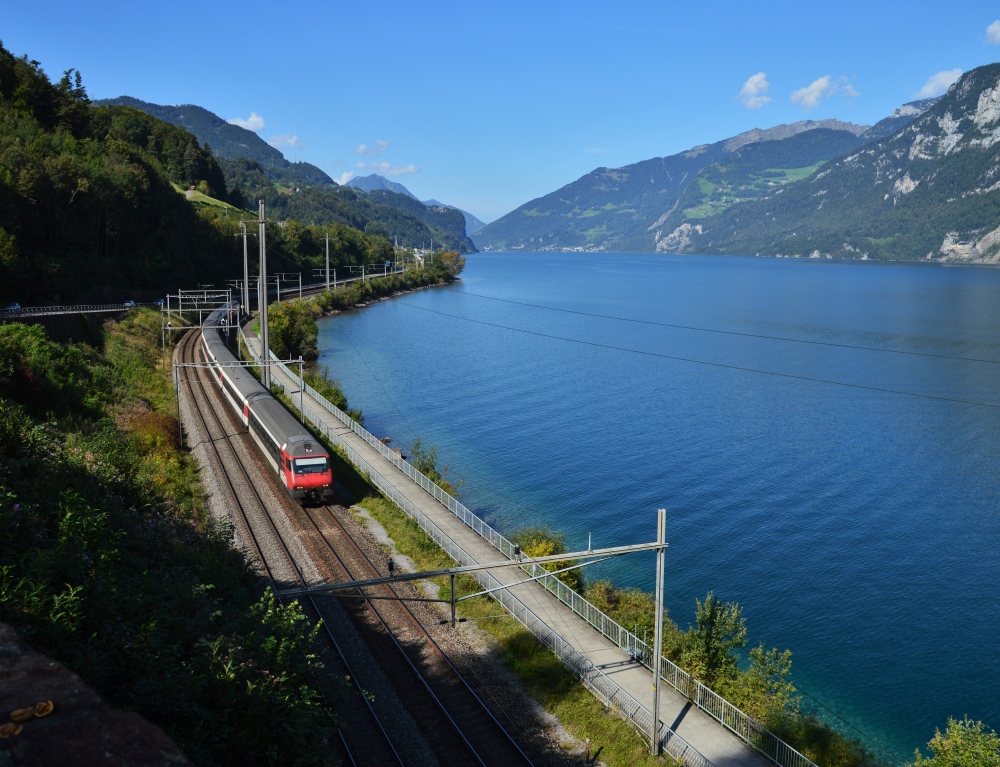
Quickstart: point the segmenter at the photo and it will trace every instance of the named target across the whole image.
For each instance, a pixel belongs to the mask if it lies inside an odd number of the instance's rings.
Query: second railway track
[[[511,722],[501,711],[499,720],[469,685],[405,603],[392,601],[343,600],[348,603],[338,607],[328,598],[302,600],[311,613],[323,618],[334,661],[333,675],[351,678],[364,705],[348,706],[351,721],[345,723],[341,733],[344,763],[382,765],[531,765],[531,761],[500,721]],[[285,496],[269,472],[264,470],[242,425],[232,418],[207,368],[190,367],[184,381],[192,411],[205,435],[206,454],[224,479],[220,487],[233,511],[233,522],[246,546],[252,550],[273,587],[297,587],[382,575],[333,512],[326,508],[303,509]],[[371,658],[349,660],[332,630],[347,614],[371,648],[395,695],[419,730],[418,743],[399,719],[408,718],[373,707],[372,694],[358,680],[369,675]],[[178,349],[183,363],[199,362],[198,331],[187,334]]]

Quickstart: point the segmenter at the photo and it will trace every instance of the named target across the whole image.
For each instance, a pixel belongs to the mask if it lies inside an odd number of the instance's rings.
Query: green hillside
[[[201,144],[212,151],[223,171],[229,190],[228,201],[238,207],[256,209],[256,201],[262,199],[276,218],[292,218],[320,225],[340,224],[360,228],[415,247],[434,241],[447,249],[475,253],[475,247],[465,234],[465,226],[457,227],[451,217],[441,215],[433,208],[397,195],[369,200],[361,189],[356,190],[340,187],[323,171],[309,163],[289,162],[279,150],[271,146],[254,132],[227,122],[217,115],[199,106],[188,104],[180,106],[159,105],[125,96],[97,103],[129,106],[190,131]]]
[[[431,241],[451,250],[458,241],[397,208],[369,201],[363,193],[340,187],[290,187],[275,183],[257,162],[247,160],[217,162],[208,148],[186,130],[128,106],[92,106],[78,74],[71,71],[55,84],[51,83],[38,62],[15,57],[0,45],[0,304],[16,301],[23,305],[133,299],[147,301],[178,289],[205,284],[220,286],[242,273],[242,247],[237,237],[239,218],[256,219],[256,213],[241,208],[248,200],[265,199],[269,218],[287,223],[268,229],[269,260],[275,271],[302,272],[306,280],[325,264],[326,239],[329,235],[331,266],[346,274],[349,266],[381,265],[395,256],[390,237],[399,233],[413,245]],[[234,187],[224,175],[223,165],[239,185]],[[191,201],[184,193],[195,186]]]
[[[478,231],[472,238],[479,248],[497,250],[525,249],[530,250],[561,249],[613,250],[650,250],[654,240],[647,230],[659,217],[670,210],[684,190],[687,181],[704,167],[721,159],[726,152],[722,141],[668,157],[652,159],[621,168],[600,168],[548,195],[531,201]]]
[[[821,171],[755,201],[737,204],[713,217],[682,223],[660,239],[657,250],[704,253],[891,259],[996,260],[1000,244],[1000,188],[995,177],[1000,163],[1000,112],[993,104],[1000,85],[1000,63],[968,71],[930,110],[891,135],[831,161]]]
[[[217,115],[199,106],[188,104],[178,106],[153,104],[133,97],[123,96],[114,99],[100,100],[97,105],[119,105],[133,107],[164,121],[184,128],[197,137],[202,144],[207,144],[218,159],[244,158],[256,161],[267,170],[275,181],[302,184],[334,184],[333,180],[319,168],[308,163],[289,162],[278,149],[274,148],[252,131],[227,122]]]
[[[747,144],[728,155],[721,161],[703,168],[685,188],[674,211],[662,223],[658,231],[672,231],[686,221],[696,222],[723,212],[738,203],[761,198],[773,193],[782,186],[809,176],[829,160],[864,143],[862,139],[850,131],[817,129],[783,139]]]
[[[127,297],[127,292],[186,282],[224,280],[228,273],[226,259],[221,259],[218,233],[171,185],[194,186],[214,197],[226,197],[226,184],[219,166],[188,132],[126,107],[92,108],[78,73],[71,70],[53,85],[37,62],[15,57],[0,45],[0,298],[24,303]]]

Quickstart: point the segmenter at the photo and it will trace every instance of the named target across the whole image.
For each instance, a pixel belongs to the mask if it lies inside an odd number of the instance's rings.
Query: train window
[[[327,457],[312,457],[310,458],[298,458],[294,460],[295,474],[306,474],[323,473],[327,471]]]

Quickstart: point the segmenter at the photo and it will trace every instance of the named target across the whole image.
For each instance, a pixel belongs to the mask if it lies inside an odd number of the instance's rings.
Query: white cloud
[[[341,185],[345,185],[348,181],[356,175],[353,171],[347,171],[343,173],[338,177],[334,180]]]
[[[987,28],[986,33],[986,40],[987,44],[994,45],[1000,44],[1000,18],[990,24]]]
[[[246,119],[238,118],[234,118],[227,121],[227,122],[252,131],[258,132],[264,129],[265,125],[264,119],[253,111],[251,111],[250,117]]]
[[[790,97],[792,102],[801,106],[804,111],[808,111],[818,106],[821,100],[832,95],[836,92],[837,87],[828,74],[814,81],[809,85],[793,92]]]
[[[961,69],[956,68],[939,72],[929,78],[925,84],[917,94],[918,98],[928,98],[941,95],[946,92],[951,85],[960,78],[963,72]]]
[[[588,146],[583,148],[584,153],[591,154],[603,154],[608,152],[608,149],[601,147],[592,146]]]
[[[744,106],[750,109],[758,109],[773,100],[766,94],[770,86],[765,73],[760,72],[750,77],[749,77],[740,90],[740,98]]]
[[[267,139],[268,144],[280,150],[299,150],[304,148],[304,143],[295,133],[286,133],[273,136]]]
[[[412,164],[405,166],[394,165],[388,162],[373,162],[371,163],[359,162],[355,164],[359,169],[368,170],[386,176],[395,176],[419,172],[419,168]]]
[[[389,148],[390,144],[387,140],[377,140],[373,145],[369,146],[365,144],[360,144],[355,151],[355,154],[361,156],[377,156],[383,153]]]
[[[853,85],[849,83],[845,83],[842,87],[842,93],[845,98],[856,98],[860,96],[860,94]]]

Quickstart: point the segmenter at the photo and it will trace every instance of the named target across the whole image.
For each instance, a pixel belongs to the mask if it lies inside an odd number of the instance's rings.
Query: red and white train
[[[240,365],[224,339],[221,330],[232,307],[226,306],[212,313],[202,326],[202,339],[206,358],[215,369],[214,379],[219,383],[224,398],[233,408],[243,424],[260,447],[265,458],[275,471],[291,497],[300,503],[329,501],[333,495],[333,478],[329,455],[324,445],[307,430],[252,374],[249,369]]]

